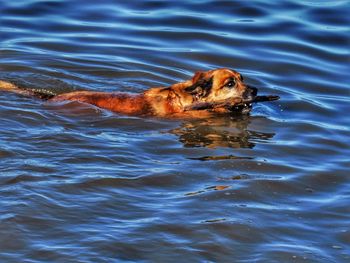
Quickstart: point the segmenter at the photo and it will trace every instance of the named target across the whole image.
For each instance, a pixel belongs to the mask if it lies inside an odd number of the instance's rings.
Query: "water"
[[[244,75],[246,82],[259,87],[261,94],[275,94],[281,96],[281,101],[256,105],[251,116],[239,118],[224,117],[200,120],[171,120],[122,116],[76,103],[58,105],[0,92],[0,262],[350,262],[350,162],[349,13],[349,1],[261,1],[133,1],[5,0],[0,2],[0,78],[27,86],[63,92],[77,89],[140,92],[152,86],[164,86],[190,78],[194,71],[225,67],[236,69]]]

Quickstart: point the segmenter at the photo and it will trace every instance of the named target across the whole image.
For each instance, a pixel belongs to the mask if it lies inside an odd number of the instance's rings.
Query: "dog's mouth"
[[[201,102],[193,104],[185,109],[188,110],[211,110],[215,111],[217,109],[222,109],[231,113],[232,114],[248,114],[251,112],[253,104],[261,102],[274,101],[279,99],[280,97],[276,95],[269,95],[257,96],[257,88],[250,88],[248,93],[244,94],[242,98],[232,98],[217,102]]]
[[[223,107],[227,108],[230,112],[235,113],[240,113],[245,114],[250,113],[250,112],[252,109],[253,103],[263,102],[274,101],[279,99],[280,97],[276,95],[264,95],[262,96],[255,96],[251,98],[248,100],[243,100],[242,102],[235,104],[230,104],[229,102]]]
[[[251,112],[253,104],[252,102],[247,102],[245,103],[240,103],[236,105],[228,105],[224,107],[230,112],[233,113],[243,114],[247,114]]]

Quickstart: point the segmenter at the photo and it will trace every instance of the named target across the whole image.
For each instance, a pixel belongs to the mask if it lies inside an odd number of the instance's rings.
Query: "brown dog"
[[[232,112],[249,113],[253,102],[276,100],[279,96],[257,96],[257,89],[244,84],[242,75],[233,70],[224,68],[203,72],[196,72],[192,79],[166,87],[151,88],[140,94],[135,95],[123,93],[118,93],[86,91],[78,91],[66,93],[58,95],[52,95],[28,89],[22,89],[8,82],[0,81],[0,90],[5,90],[25,95],[31,95],[54,102],[67,101],[76,101],[91,104],[104,109],[123,114],[134,115],[143,115],[167,117],[206,117],[214,113],[227,113]]]

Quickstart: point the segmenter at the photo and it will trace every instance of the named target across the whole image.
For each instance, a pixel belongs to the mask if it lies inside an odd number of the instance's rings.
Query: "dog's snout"
[[[257,96],[258,90],[258,89],[252,86],[247,86],[247,87],[243,95],[244,99],[251,100],[255,97]]]

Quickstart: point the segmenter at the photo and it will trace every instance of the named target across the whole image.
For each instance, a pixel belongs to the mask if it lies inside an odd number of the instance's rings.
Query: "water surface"
[[[82,89],[101,91],[140,92],[152,86],[166,86],[191,77],[195,71],[226,67],[238,70],[249,84],[257,86],[262,94],[275,94],[281,96],[281,101],[256,105],[250,117],[223,117],[201,120],[171,120],[123,116],[77,103],[53,104],[2,92],[0,96],[0,262],[335,262],[350,262],[350,169],[349,6],[349,1],[267,1],[263,0],[249,1],[124,1],[6,0],[0,2],[0,78],[26,86],[61,92]]]

